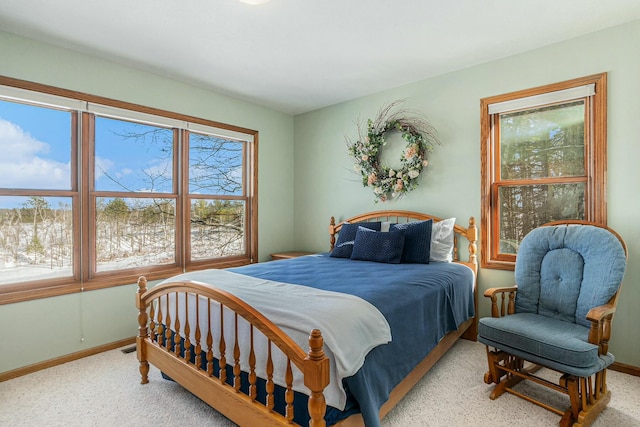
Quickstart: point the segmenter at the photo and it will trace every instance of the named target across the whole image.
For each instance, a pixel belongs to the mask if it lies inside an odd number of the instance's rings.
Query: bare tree
[[[32,253],[34,256],[34,263],[38,264],[38,255],[40,254],[45,255],[45,248],[41,242],[38,230],[38,224],[46,220],[46,216],[50,209],[49,203],[42,197],[36,196],[30,196],[28,200],[23,204],[23,208],[28,212],[31,211],[31,213],[33,224],[33,229],[31,239],[27,246],[27,253]]]

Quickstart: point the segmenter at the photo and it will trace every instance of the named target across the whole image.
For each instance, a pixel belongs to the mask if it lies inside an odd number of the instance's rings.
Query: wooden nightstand
[[[272,260],[278,260],[294,258],[302,256],[309,255],[313,254],[313,252],[295,251],[288,251],[290,252],[286,252],[274,253],[270,255]]]

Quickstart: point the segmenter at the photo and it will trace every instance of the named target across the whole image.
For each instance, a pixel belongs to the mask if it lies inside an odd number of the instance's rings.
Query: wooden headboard
[[[394,223],[404,223],[413,221],[432,220],[436,223],[444,219],[431,215],[417,212],[401,210],[381,210],[362,214],[349,218],[337,224],[335,222],[335,218],[331,217],[329,228],[330,240],[330,250],[333,250],[336,240],[336,235],[345,223],[354,223],[368,221],[386,221]],[[454,228],[454,246],[453,261],[460,262],[469,265],[477,274],[477,248],[476,243],[478,234],[475,219],[471,217],[467,228],[460,226],[456,224]],[[460,261],[459,256],[459,237],[462,237],[468,241],[468,247],[469,257],[467,262]]]

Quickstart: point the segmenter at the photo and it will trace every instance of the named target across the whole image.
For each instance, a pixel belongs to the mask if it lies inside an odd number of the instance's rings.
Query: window
[[[4,303],[133,283],[141,273],[155,280],[193,269],[244,265],[254,261],[257,253],[256,157],[257,132],[172,113],[0,77],[0,145],[3,155],[0,159],[0,303]]]
[[[481,263],[483,268],[513,269],[519,244],[529,231],[549,221],[569,219],[588,220],[606,224],[606,202],[605,189],[606,167],[606,73],[547,86],[481,99],[482,217]]]

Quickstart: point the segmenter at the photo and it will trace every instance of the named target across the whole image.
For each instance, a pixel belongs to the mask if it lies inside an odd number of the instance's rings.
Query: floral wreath
[[[382,109],[374,120],[367,119],[366,134],[364,134],[362,125],[358,124],[359,139],[355,142],[347,141],[349,155],[355,159],[354,171],[361,174],[363,186],[372,188],[376,198],[376,203],[380,201],[384,202],[390,199],[397,199],[417,187],[420,174],[423,168],[428,166],[427,153],[432,151],[435,145],[440,143],[434,128],[422,117],[409,115],[407,110],[392,111],[403,100],[393,102]],[[400,132],[402,137],[407,143],[400,159],[402,165],[398,168],[394,169],[380,163],[380,150],[386,144],[385,135],[393,131]]]

